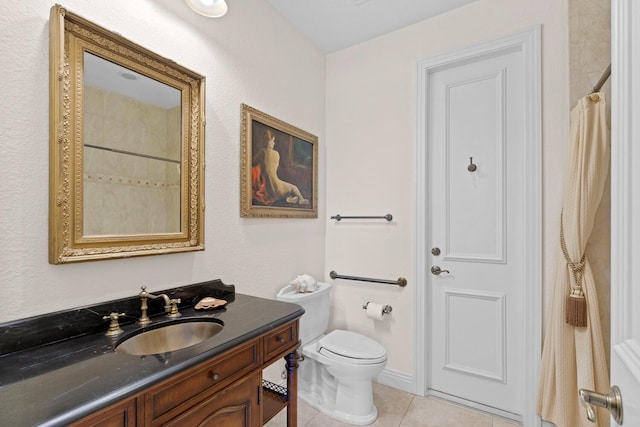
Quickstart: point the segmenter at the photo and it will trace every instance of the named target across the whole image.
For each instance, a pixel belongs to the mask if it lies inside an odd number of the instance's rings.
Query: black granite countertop
[[[101,318],[110,313],[104,309],[124,311],[140,303],[135,297],[98,305],[0,325],[0,426],[64,426],[109,405],[139,392],[160,381],[198,364],[239,344],[301,316],[305,311],[298,305],[239,294],[210,295],[230,300],[223,308],[210,311],[196,311],[193,307],[198,297],[194,294],[203,290],[198,284],[170,290],[172,297],[186,292],[181,306],[182,320],[193,317],[213,317],[224,323],[224,328],[218,334],[199,344],[163,355],[133,356],[114,352],[115,343],[140,329],[135,323],[135,315],[131,315],[129,324],[123,324],[124,333],[115,339],[104,336],[108,323]],[[152,305],[163,306],[161,302],[149,302],[153,325],[170,320],[160,313],[153,313]],[[42,325],[40,333],[25,329],[25,326]],[[63,339],[66,327],[70,331],[71,339]]]

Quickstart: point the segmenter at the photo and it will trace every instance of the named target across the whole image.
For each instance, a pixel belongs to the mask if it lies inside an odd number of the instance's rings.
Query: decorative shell
[[[196,304],[194,308],[197,310],[209,310],[224,306],[227,302],[226,300],[218,299],[211,297],[205,297]]]

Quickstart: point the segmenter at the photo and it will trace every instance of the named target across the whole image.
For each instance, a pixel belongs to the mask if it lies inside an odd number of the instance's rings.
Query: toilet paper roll
[[[370,302],[367,305],[366,312],[367,316],[374,319],[381,320],[383,319],[383,312],[384,306],[385,305],[376,303]]]

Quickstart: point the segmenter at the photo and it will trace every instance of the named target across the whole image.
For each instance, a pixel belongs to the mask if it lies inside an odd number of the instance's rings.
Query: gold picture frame
[[[205,77],[71,12],[59,5],[51,7],[50,32],[50,121],[49,262],[55,264],[204,250],[204,129]],[[174,104],[159,106],[143,98],[170,93]],[[144,81],[154,85],[152,90],[129,90]],[[112,84],[112,78],[120,84]]]
[[[318,137],[247,105],[242,103],[241,150],[241,217],[276,218],[317,218],[318,206]]]

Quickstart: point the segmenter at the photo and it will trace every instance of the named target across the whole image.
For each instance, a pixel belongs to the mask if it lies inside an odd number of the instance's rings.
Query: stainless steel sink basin
[[[126,338],[116,346],[115,351],[119,353],[131,355],[147,355],[160,354],[174,351],[198,344],[212,337],[223,329],[223,323],[217,319],[199,320],[185,320],[155,326],[153,325],[143,332],[130,337]]]

